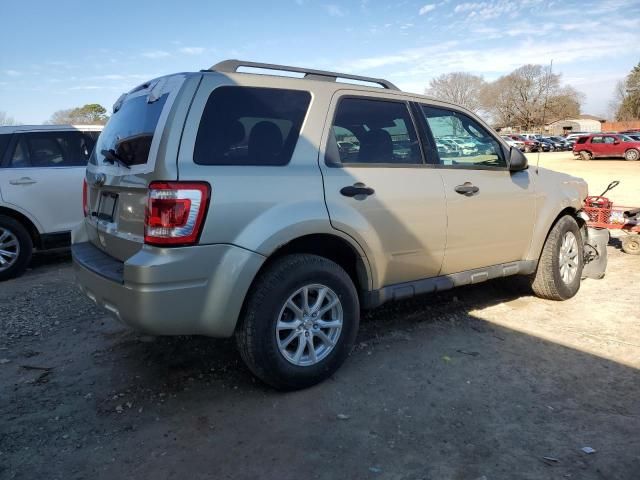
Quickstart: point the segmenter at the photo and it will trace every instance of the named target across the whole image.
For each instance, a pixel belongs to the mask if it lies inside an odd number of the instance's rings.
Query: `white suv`
[[[102,126],[72,126],[50,125],[0,127],[0,281],[19,276],[28,265],[33,249],[47,249],[68,245],[70,241],[70,231],[84,218],[81,203],[83,182],[86,166]]]

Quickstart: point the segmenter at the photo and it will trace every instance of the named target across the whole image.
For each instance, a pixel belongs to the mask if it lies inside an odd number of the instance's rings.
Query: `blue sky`
[[[97,102],[109,109],[119,95],[147,79],[171,72],[200,70],[228,57],[313,67],[388,78],[405,90],[422,93],[432,77],[452,71],[469,71],[491,80],[526,63],[548,63],[553,58],[555,71],[563,74],[563,80],[587,95],[582,113],[606,114],[616,80],[623,78],[640,59],[640,0],[572,1],[545,0],[457,2],[453,0],[433,1],[354,0],[349,2],[300,0],[264,1],[206,1],[158,2],[114,0],[99,2],[21,0],[3,3],[3,22],[0,45],[0,110],[24,123],[41,123],[56,110]]]

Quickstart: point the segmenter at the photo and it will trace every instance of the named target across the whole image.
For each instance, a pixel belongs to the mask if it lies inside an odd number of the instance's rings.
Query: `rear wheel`
[[[587,161],[592,159],[592,155],[590,152],[586,151],[581,151],[580,154],[580,159],[583,160]]]
[[[0,281],[7,280],[21,275],[26,268],[31,258],[33,247],[31,237],[23,225],[11,217],[0,215]]]
[[[624,155],[625,160],[630,161],[636,161],[640,159],[640,152],[636,149],[630,149],[625,152],[625,157]]]
[[[531,285],[534,292],[538,297],[554,300],[565,300],[574,296],[579,290],[583,267],[583,248],[582,239],[579,227],[575,219],[567,214],[558,220],[552,228],[547,238]]]
[[[249,292],[242,321],[236,332],[236,339],[242,358],[253,373],[264,382],[278,389],[291,390],[305,388],[320,382],[335,372],[345,360],[352,348],[359,326],[359,304],[356,289],[347,273],[337,264],[325,258],[313,255],[295,254],[275,260],[259,277]]]
[[[629,235],[622,238],[621,242],[622,244],[622,249],[625,253],[635,255],[640,255],[640,235]]]

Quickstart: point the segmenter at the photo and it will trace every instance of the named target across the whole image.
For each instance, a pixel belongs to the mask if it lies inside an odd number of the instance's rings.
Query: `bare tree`
[[[564,118],[578,115],[580,111],[580,106],[583,100],[582,95],[570,86],[560,86],[561,75],[552,73],[549,68],[538,65],[525,65],[504,76],[492,82],[483,90],[482,97],[483,106],[491,115],[496,125],[517,125],[527,129]]]
[[[482,105],[480,99],[482,91],[486,84],[483,78],[466,72],[455,72],[444,74],[430,81],[429,88],[425,89],[425,94],[434,98],[454,103],[463,106],[472,111],[477,112],[481,109]]]
[[[20,124],[12,117],[8,116],[6,112],[2,111],[0,111],[0,126],[8,126]]]

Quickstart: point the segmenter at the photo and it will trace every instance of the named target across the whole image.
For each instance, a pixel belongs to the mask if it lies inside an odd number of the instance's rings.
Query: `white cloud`
[[[327,4],[329,5],[324,5],[324,7],[327,12],[330,16],[339,17],[343,17],[347,14],[346,13],[340,6],[333,4]]]
[[[170,56],[170,53],[162,50],[153,50],[155,51],[150,51],[142,53],[142,57],[143,56],[147,58],[154,59],[165,58]]]
[[[427,4],[422,7],[421,7],[419,11],[419,15],[424,15],[432,11],[436,8],[436,5],[434,4]]]
[[[188,55],[199,55],[203,53],[205,49],[202,47],[184,47],[179,49],[179,52]]]
[[[6,70],[5,73],[6,75],[14,77],[22,75],[21,74],[21,72],[15,70],[9,69],[10,70]]]

